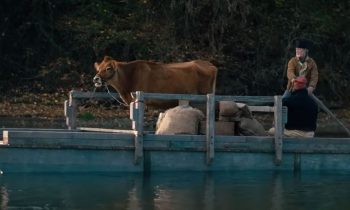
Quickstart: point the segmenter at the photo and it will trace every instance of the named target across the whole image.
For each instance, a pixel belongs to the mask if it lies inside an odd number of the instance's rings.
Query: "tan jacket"
[[[318,71],[316,63],[312,58],[308,57],[306,59],[304,63],[305,64],[301,64],[297,58],[293,56],[288,63],[287,76],[288,79],[287,90],[291,90],[292,88],[292,84],[291,80],[294,79],[299,76],[305,76],[308,81],[308,86],[312,86],[315,90],[318,80]]]

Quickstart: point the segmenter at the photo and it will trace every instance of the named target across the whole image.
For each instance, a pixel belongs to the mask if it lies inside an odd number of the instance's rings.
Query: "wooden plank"
[[[259,105],[260,106],[266,105],[273,106],[274,100],[273,96],[230,96],[216,95],[216,101],[229,101],[242,102],[247,104],[248,105],[255,106]]]
[[[130,134],[134,134],[135,132],[134,130],[130,130],[114,129],[100,128],[84,127],[77,127],[77,129],[75,130],[81,131],[96,132],[100,132],[115,133]]]
[[[73,90],[70,93],[71,97],[75,99],[82,99],[99,98],[111,98],[111,94],[114,97],[119,97],[119,94],[117,93],[98,92],[85,92]]]
[[[38,148],[32,149],[22,148],[0,147],[0,160],[1,170],[5,173],[39,173],[43,172],[56,173],[72,173],[76,172],[81,173],[91,173],[98,172],[96,173],[111,172],[115,173],[118,172],[143,172],[143,165],[133,165],[133,154],[132,150],[119,150],[121,151],[107,150],[81,149],[54,149]]]
[[[70,132],[40,131],[15,131],[7,130],[5,135],[7,136],[6,140],[9,147],[34,148],[53,148],[57,149],[62,148],[66,149],[68,148],[83,149],[81,148],[96,149],[117,149],[115,150],[134,149],[133,140],[133,135],[127,134],[120,134],[104,133]]]
[[[214,126],[215,120],[215,95],[213,94],[208,94],[207,97],[207,115],[206,134],[207,159],[207,163],[209,166],[212,162],[214,158],[215,134],[215,124]]]
[[[253,112],[274,112],[274,107],[268,106],[248,106],[249,110]]]
[[[151,93],[144,93],[144,99],[149,99],[166,100],[181,100],[196,101],[200,101],[205,102],[206,100],[206,95],[199,95],[181,94],[169,94]]]
[[[327,154],[325,153],[331,154],[335,153],[340,154],[348,154],[350,150],[350,139],[346,138],[311,138],[313,139],[305,138],[284,138],[283,143],[283,151],[287,153],[287,152],[308,153],[313,154],[318,153]]]
[[[171,100],[179,100],[200,101],[205,102],[206,100],[206,96],[204,95],[181,94],[172,94],[152,93],[144,93],[144,98],[147,99]],[[232,96],[220,95],[216,95],[216,101],[229,100],[243,102],[265,104],[273,104],[274,101],[273,96]],[[98,98],[110,98],[111,96],[106,92],[85,92],[73,90],[69,94],[75,99]],[[117,97],[120,95],[117,93],[111,93],[113,97]],[[133,96],[136,97],[136,93],[132,93]]]
[[[275,147],[275,163],[276,165],[280,165],[282,162],[282,146],[283,148],[282,141],[284,129],[284,126],[282,116],[282,100],[281,96],[276,96],[274,97],[275,101],[274,112],[275,134],[274,136],[275,138],[275,143],[274,141]]]
[[[239,170],[259,170],[280,171],[280,170],[292,172],[295,166],[295,158],[294,153],[285,154],[283,165],[277,166],[270,160],[274,157],[273,153],[255,152],[257,153],[241,152],[228,152],[224,151],[216,153],[215,161],[209,168],[205,162],[206,158],[202,152],[194,151],[175,151],[171,152],[159,150],[146,152],[147,159],[145,159],[143,164],[135,165],[133,161],[133,150],[122,150],[118,151],[108,150],[80,149],[55,149],[37,148],[33,149],[23,148],[15,148],[0,146],[0,161],[1,169],[5,174],[13,172],[21,173],[26,172],[52,172],[57,173],[68,172],[82,172],[86,173],[99,172],[141,172],[145,170],[152,171],[214,171],[229,171],[236,172]],[[300,154],[300,162],[301,170],[324,171],[322,170],[332,171],[336,170],[346,172],[350,171],[350,154]]]
[[[163,140],[172,141],[201,141],[205,142],[206,140],[206,136],[204,135],[191,135],[187,134],[171,135],[167,135],[149,134],[144,134],[144,141],[165,141]]]
[[[8,130],[4,136],[8,137],[9,147],[16,147],[33,148],[37,147],[54,148],[73,148],[80,149],[84,148],[95,149],[134,149],[134,135],[130,134],[89,132],[81,132],[29,131],[14,131]],[[284,138],[283,147],[283,153],[334,154],[350,154],[350,138]],[[207,151],[206,139],[206,135],[166,135],[144,134],[144,150],[187,151]],[[275,153],[274,138],[272,137],[242,136],[219,136],[215,135],[215,151],[234,152],[251,152],[253,153],[260,152]]]
[[[129,138],[107,139],[44,139],[46,138],[38,139],[15,139],[10,137],[10,142],[16,142],[9,145],[1,145],[0,147],[31,148],[65,149],[70,149],[121,150],[134,150],[133,136],[129,136]],[[323,141],[310,143],[307,139],[284,139],[284,153],[317,154],[350,154],[350,141]],[[269,153],[273,154],[275,151],[274,146],[274,140],[272,137],[263,139],[251,137],[246,137],[244,142],[240,137],[230,141],[221,140],[223,136],[215,136],[215,153],[220,152],[228,152],[234,155],[238,152],[251,153]],[[144,150],[149,151],[182,151],[186,152],[197,151],[207,152],[205,136],[204,135],[202,141],[177,140],[176,139],[170,140],[166,139],[157,141],[151,140],[145,140],[144,145]]]
[[[112,133],[92,132],[88,132],[72,131],[68,130],[64,131],[44,131],[31,130],[27,131],[23,130],[24,131],[14,130],[6,130],[4,131],[8,131],[9,138],[26,139],[26,138],[31,139],[69,139],[73,140],[78,139],[109,139],[122,138],[126,137],[126,139],[132,139],[133,135],[131,134],[120,134]]]

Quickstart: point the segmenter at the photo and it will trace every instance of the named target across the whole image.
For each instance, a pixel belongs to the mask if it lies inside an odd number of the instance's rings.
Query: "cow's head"
[[[116,61],[114,61],[111,57],[107,56],[105,56],[103,61],[101,63],[97,63],[97,61],[94,65],[97,72],[94,78],[93,77],[93,81],[96,87],[101,87],[104,83],[113,78],[116,71]]]

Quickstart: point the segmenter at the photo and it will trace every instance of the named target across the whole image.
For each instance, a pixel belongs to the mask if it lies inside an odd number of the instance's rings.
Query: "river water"
[[[102,174],[4,174],[0,176],[0,189],[1,209],[75,209],[90,210],[101,209],[134,210],[151,210],[155,209],[164,210],[249,210],[288,210],[311,209],[324,210],[334,209],[339,210],[350,210],[350,173],[306,173],[294,174],[293,172],[251,171],[233,173],[218,172],[212,173],[154,173],[146,175],[138,173]]]

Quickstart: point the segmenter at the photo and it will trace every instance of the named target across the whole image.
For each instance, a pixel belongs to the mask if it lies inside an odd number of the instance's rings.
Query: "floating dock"
[[[62,129],[2,129],[2,140],[0,146],[0,170],[4,173],[21,173],[28,172],[32,173],[51,172],[57,173],[106,172],[141,172],[164,171],[230,171],[253,170],[284,170],[295,171],[318,170],[333,170],[350,171],[350,138],[287,138],[282,135],[286,116],[282,106],[280,96],[270,97],[253,97],[215,96],[210,94],[206,96],[170,94],[166,96],[180,100],[190,100],[205,101],[207,105],[207,130],[205,135],[157,135],[151,132],[143,131],[144,98],[163,99],[165,95],[136,92],[137,102],[131,106],[130,117],[133,122],[133,128],[129,130],[117,130],[98,128],[78,128],[74,123],[75,111],[79,97],[91,97],[91,93],[71,92],[70,98],[65,107],[68,129]],[[214,125],[214,101],[231,100],[247,102],[257,107],[261,106],[260,111],[273,112],[275,124],[277,131],[275,136],[225,136],[215,135]],[[254,109],[259,112],[259,107]],[[267,108],[266,104],[271,104]]]

